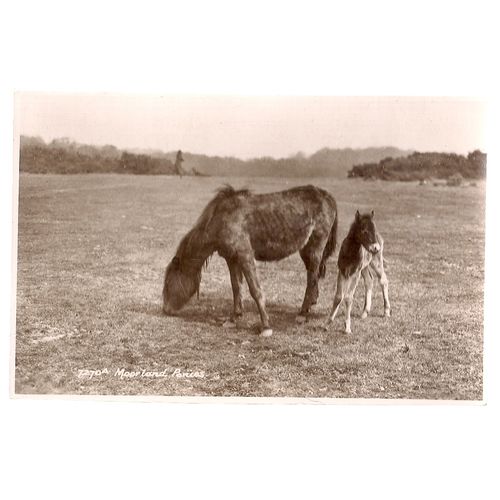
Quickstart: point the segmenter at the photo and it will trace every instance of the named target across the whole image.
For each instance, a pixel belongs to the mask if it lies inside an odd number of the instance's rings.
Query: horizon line
[[[120,151],[128,151],[133,150],[143,152],[157,152],[168,155],[173,154],[180,150],[185,154],[204,156],[214,158],[230,158],[245,161],[249,161],[266,158],[270,158],[274,160],[290,159],[301,154],[306,158],[310,158],[319,152],[324,150],[339,151],[359,151],[371,149],[396,149],[402,152],[410,154],[417,152],[420,153],[436,153],[453,154],[465,156],[469,153],[478,150],[484,152],[478,147],[474,148],[466,153],[462,153],[450,150],[441,150],[425,151],[412,148],[405,148],[393,145],[373,146],[361,146],[357,147],[349,146],[336,147],[330,146],[324,146],[311,153],[307,153],[299,149],[285,156],[278,156],[268,155],[245,157],[222,154],[211,154],[200,152],[194,152],[190,150],[180,148],[167,150],[156,147],[126,146],[124,147],[109,143],[97,143],[81,142],[71,137],[67,136],[54,137],[50,139],[46,139],[41,135],[34,135],[19,133],[20,140],[23,137],[41,139],[46,146],[57,140],[66,139],[71,143],[99,148],[111,146]],[[21,140],[18,145],[21,147]]]

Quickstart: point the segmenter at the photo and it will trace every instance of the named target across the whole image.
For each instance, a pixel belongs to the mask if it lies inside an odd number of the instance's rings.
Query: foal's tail
[[[323,253],[322,258],[319,269],[319,277],[324,279],[326,272],[326,265],[327,259],[334,253],[336,246],[337,238],[338,215],[336,211],[334,221],[325,247]]]

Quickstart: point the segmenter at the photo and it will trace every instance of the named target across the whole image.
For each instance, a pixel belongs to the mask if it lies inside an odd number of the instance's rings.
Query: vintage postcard
[[[248,402],[271,398],[277,401],[483,401],[483,318],[486,168],[485,103],[476,98],[426,97],[267,97],[20,93],[15,95],[15,132],[19,155],[15,167],[18,193],[16,318],[12,342],[12,395],[17,397],[48,396],[139,397],[204,401],[208,398],[242,398]]]

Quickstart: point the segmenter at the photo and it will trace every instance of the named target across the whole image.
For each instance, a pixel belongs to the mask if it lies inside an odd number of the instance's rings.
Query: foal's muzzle
[[[380,251],[380,247],[379,243],[374,243],[369,246],[368,249],[370,253],[375,254],[379,252]]]

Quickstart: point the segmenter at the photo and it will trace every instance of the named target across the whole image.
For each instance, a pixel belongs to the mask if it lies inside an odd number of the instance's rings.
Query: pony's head
[[[368,251],[373,254],[380,252],[380,245],[377,239],[377,232],[373,221],[374,215],[374,211],[368,214],[361,215],[358,210],[356,211],[354,224],[352,228],[355,240],[363,246]]]
[[[210,257],[216,249],[214,242],[214,233],[213,226],[217,227],[217,222],[214,222],[219,205],[233,199],[238,195],[249,195],[247,190],[236,191],[228,185],[218,191],[217,195],[207,204],[194,226],[182,239],[176,251],[176,255],[167,266],[165,274],[163,293],[163,309],[166,314],[170,315],[181,309],[199,289],[203,265],[207,266]]]
[[[180,310],[199,289],[201,278],[201,269],[194,267],[182,265],[181,259],[176,255],[168,265],[166,269],[164,282],[163,295],[163,310],[168,315],[173,315],[176,311]]]

